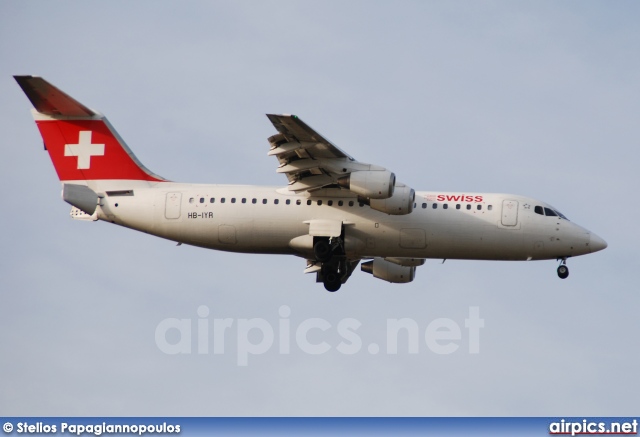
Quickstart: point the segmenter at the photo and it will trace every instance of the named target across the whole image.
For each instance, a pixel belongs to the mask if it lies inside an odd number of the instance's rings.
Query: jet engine
[[[397,257],[388,257],[383,259],[387,260],[386,261],[403,266],[419,266],[424,265],[426,260],[422,258],[417,258]]]
[[[415,191],[411,188],[403,184],[399,183],[395,187],[394,193],[390,198],[384,199],[373,199],[367,200],[365,199],[359,200],[369,204],[372,209],[392,215],[405,215],[412,212],[415,199]]]
[[[361,264],[361,270],[372,275],[376,278],[384,280],[391,283],[408,283],[414,281],[416,266],[404,266],[391,262],[385,260],[381,258],[374,258],[373,260]]]
[[[362,171],[355,171],[346,176],[342,177],[337,181],[338,185],[349,190],[358,195],[370,199],[386,199],[391,197],[394,193],[395,181],[395,174],[387,170],[364,170]]]

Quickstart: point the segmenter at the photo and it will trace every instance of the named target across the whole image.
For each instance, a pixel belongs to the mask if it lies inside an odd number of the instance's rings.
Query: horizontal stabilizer
[[[64,184],[63,189],[63,200],[68,203],[89,215],[92,215],[95,211],[97,207],[99,197],[95,192],[88,187],[83,185],[69,184]]]
[[[38,112],[51,116],[86,117],[92,117],[96,113],[77,101],[42,78],[35,76],[14,76],[17,82],[33,105]]]

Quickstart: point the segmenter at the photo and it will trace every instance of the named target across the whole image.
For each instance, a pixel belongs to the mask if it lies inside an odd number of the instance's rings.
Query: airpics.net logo
[[[250,357],[275,352],[285,356],[297,351],[310,355],[323,355],[333,350],[342,355],[354,355],[359,353],[396,355],[400,353],[417,354],[426,347],[429,352],[439,355],[446,355],[463,352],[462,343],[467,342],[467,353],[477,355],[480,351],[480,331],[486,324],[480,316],[479,307],[468,307],[468,316],[459,322],[450,318],[437,318],[427,322],[406,318],[387,318],[384,329],[372,331],[383,341],[368,342],[365,348],[363,323],[354,318],[344,318],[333,324],[322,318],[308,318],[294,323],[291,318],[292,310],[285,304],[278,309],[278,320],[274,323],[262,318],[210,318],[210,308],[202,304],[197,310],[197,318],[167,318],[159,322],[155,330],[155,343],[160,351],[169,355],[200,355],[234,353],[234,347],[238,366],[248,366]],[[366,337],[373,336],[370,331]]]

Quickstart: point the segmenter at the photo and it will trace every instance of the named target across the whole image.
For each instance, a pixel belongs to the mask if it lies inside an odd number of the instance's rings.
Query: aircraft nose
[[[604,249],[608,246],[605,240],[593,233],[591,233],[590,236],[590,243],[589,245],[591,252],[596,252]]]

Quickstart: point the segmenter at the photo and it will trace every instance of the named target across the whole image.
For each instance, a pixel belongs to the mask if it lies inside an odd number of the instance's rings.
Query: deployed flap
[[[332,237],[339,237],[342,232],[342,221],[335,220],[321,219],[316,220],[311,220],[303,222],[309,225],[309,235],[313,236]]]
[[[289,181],[288,190],[296,193],[304,191],[311,193],[323,188],[334,188],[350,190],[352,195],[376,199],[385,199],[392,196],[395,185],[395,174],[382,167],[358,161],[332,143],[294,115],[282,114],[266,114],[279,133],[268,138],[271,147],[267,155],[277,157],[279,165],[277,172],[285,175]]]
[[[88,187],[83,185],[69,184],[64,184],[63,189],[63,200],[79,209],[89,215],[93,215],[97,206],[99,197],[95,192]]]
[[[316,176],[312,176],[290,183],[288,187],[289,190],[296,192],[318,189],[333,183],[333,179],[329,176],[321,175]]]
[[[316,190],[327,186],[336,185],[339,178],[354,170],[371,167],[367,164],[358,163],[350,156],[315,131],[296,116],[284,114],[285,115],[267,114],[267,116],[279,133],[269,138],[271,148],[267,155],[278,158],[279,166],[276,172],[285,174],[289,182],[289,190],[295,192]]]
[[[42,78],[35,76],[13,76],[35,108],[39,112],[50,116],[91,117],[95,115],[95,112],[86,107]]]

